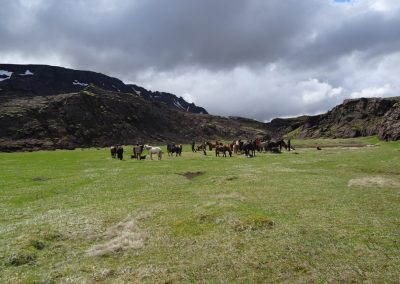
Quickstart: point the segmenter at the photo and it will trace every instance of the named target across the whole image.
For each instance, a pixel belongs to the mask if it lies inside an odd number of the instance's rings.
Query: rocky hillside
[[[0,151],[13,151],[63,148],[70,149],[77,147],[106,146],[118,143],[131,144],[139,142],[148,143],[165,144],[166,142],[189,143],[194,137],[197,142],[204,140],[217,139],[251,138],[264,135],[265,124],[254,121],[245,122],[206,114],[197,114],[173,109],[163,102],[149,101],[136,94],[105,90],[91,84],[80,91],[50,96],[23,96],[0,103]]]
[[[149,91],[137,85],[128,85],[117,79],[102,74],[41,65],[4,65],[0,66],[0,151],[29,150],[102,146],[107,146],[118,143],[133,144],[138,142],[164,144],[168,142],[189,143],[193,138],[197,141],[223,139],[251,139],[255,137],[269,136],[275,138],[284,136],[303,138],[338,137],[343,138],[376,135],[385,140],[400,140],[400,97],[345,100],[343,104],[337,106],[325,114],[285,119],[275,119],[267,124],[241,117],[231,117],[227,118],[208,115],[205,109],[188,103],[172,94]]]
[[[273,136],[286,136],[304,138],[319,138],[323,137],[330,138],[346,138],[377,135],[382,139],[389,140],[400,140],[400,97],[394,97],[392,98],[365,98],[346,100],[341,104],[324,114],[313,116],[304,116],[296,118],[284,119],[275,119],[267,124],[267,131]]]
[[[16,98],[40,96],[49,96],[77,92],[82,90],[90,84],[111,92],[130,93],[140,96],[146,100],[165,103],[172,108],[186,112],[197,113],[208,113],[205,109],[194,104],[186,102],[182,97],[178,97],[172,94],[160,92],[152,92],[135,85],[124,84],[121,80],[107,76],[103,74],[89,71],[83,71],[44,65],[26,65],[0,64],[0,97],[2,101],[9,100]]]

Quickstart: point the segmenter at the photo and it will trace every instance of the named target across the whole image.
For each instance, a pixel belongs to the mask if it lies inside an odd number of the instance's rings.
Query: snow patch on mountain
[[[1,78],[0,77],[0,81],[4,81],[5,80],[10,79],[11,75],[12,77],[13,72],[8,71],[4,70],[0,70],[0,76],[4,76]]]
[[[89,85],[86,83],[79,82],[78,80],[74,80],[73,83],[73,85],[85,86],[85,87]]]
[[[139,96],[141,96],[141,91],[136,90],[134,87],[131,87],[132,90]]]
[[[35,74],[33,73],[28,69],[25,71],[26,72],[18,75],[23,76],[31,76]]]
[[[176,107],[184,110],[186,109],[179,103],[179,101],[174,100],[173,102]]]

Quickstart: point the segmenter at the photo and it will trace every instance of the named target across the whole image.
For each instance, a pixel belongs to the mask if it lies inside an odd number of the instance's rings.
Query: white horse
[[[157,147],[153,147],[148,145],[144,145],[144,148],[149,151],[148,152],[150,155],[152,161],[152,156],[153,154],[157,154],[158,156],[158,160],[161,160],[162,158],[162,153],[163,153],[161,149],[162,148]]]

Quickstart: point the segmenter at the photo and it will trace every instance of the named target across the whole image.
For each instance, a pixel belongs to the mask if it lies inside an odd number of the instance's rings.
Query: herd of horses
[[[227,152],[231,158],[233,153],[236,154],[244,154],[248,157],[254,157],[257,152],[265,152],[280,153],[284,147],[288,151],[295,148],[293,148],[290,143],[289,139],[287,144],[282,138],[276,141],[263,141],[259,138],[254,140],[250,140],[244,141],[240,140],[236,140],[228,144],[224,144],[217,141],[215,143],[209,142],[204,142],[197,147],[197,151],[203,151],[205,155],[207,146],[210,152],[215,148],[215,155],[218,157],[227,157]],[[163,152],[161,148],[148,145],[138,145],[133,146],[133,154],[131,157],[139,160],[146,159],[146,155],[142,155],[144,150],[147,150],[152,161],[153,155],[157,155],[159,161],[162,159]],[[168,156],[181,156],[182,152],[182,145],[176,145],[173,143],[167,145],[167,150]],[[111,146],[111,156],[115,158],[116,155],[119,150],[123,151],[122,146],[115,147]],[[192,146],[192,151],[196,151],[193,141]],[[118,158],[122,159],[122,153]]]
[[[215,143],[207,142],[206,144],[211,152],[215,148],[216,156],[220,156],[221,152],[223,157],[226,157],[226,153],[229,153],[229,156],[232,156],[232,153],[239,154],[244,154],[248,157],[254,157],[256,154],[256,152],[265,152],[280,153],[282,150],[284,148],[289,151],[294,148],[290,145],[290,139],[287,144],[282,138],[276,141],[263,141],[260,139],[256,139],[254,140],[243,141],[241,140],[236,140],[228,144],[224,144],[217,141]]]

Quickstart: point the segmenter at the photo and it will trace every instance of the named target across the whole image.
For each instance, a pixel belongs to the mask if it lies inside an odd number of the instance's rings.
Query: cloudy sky
[[[400,95],[400,0],[394,0],[112,0],[0,0],[0,63],[36,64],[47,64],[100,72],[120,79],[127,83],[134,83],[149,89],[170,92],[206,108],[211,114],[244,116],[264,121],[274,118],[320,113],[326,111],[347,98]]]

